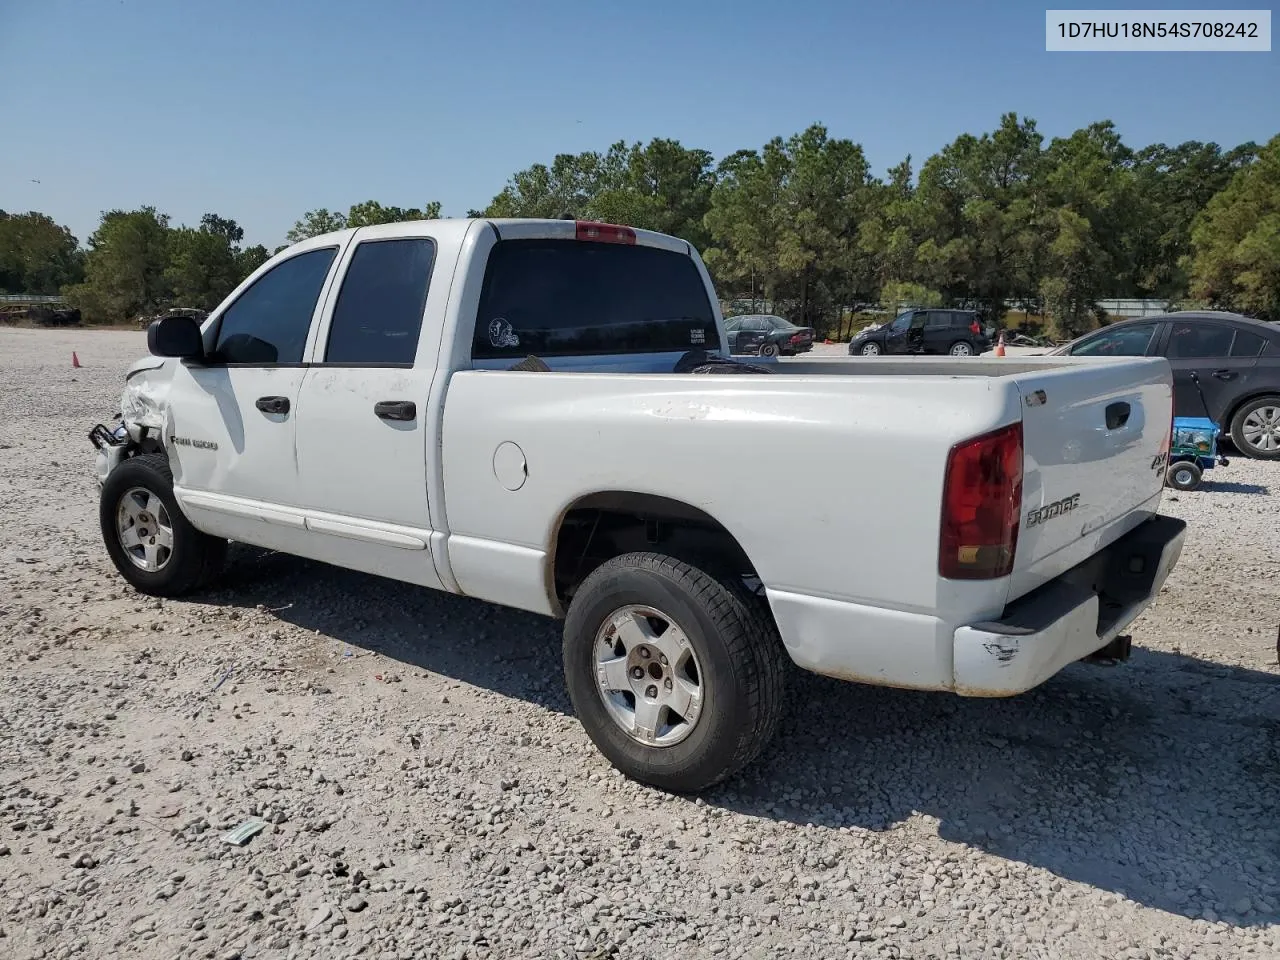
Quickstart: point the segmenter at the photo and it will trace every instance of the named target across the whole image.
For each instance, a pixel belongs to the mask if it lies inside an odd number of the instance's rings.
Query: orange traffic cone
[[[73,368],[80,369],[82,366],[75,351],[73,351]]]
[[[1000,357],[1006,357],[1005,336],[1002,330],[999,335],[995,351],[995,356]]]

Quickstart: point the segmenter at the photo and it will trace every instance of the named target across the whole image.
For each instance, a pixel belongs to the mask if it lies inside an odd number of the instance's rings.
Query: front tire
[[[1245,403],[1233,416],[1230,427],[1230,432],[1233,443],[1241,453],[1253,458],[1271,460],[1280,459],[1280,396],[1264,396]]]
[[[200,533],[183,515],[173,492],[172,473],[165,453],[138,455],[119,464],[105,479],[100,495],[99,514],[101,532],[106,550],[120,575],[141,593],[163,597],[178,597],[207,584],[220,571],[225,560],[227,541]]]
[[[860,352],[862,356],[879,356],[882,352],[880,345],[875,342],[869,342],[862,345]]]
[[[669,556],[634,552],[610,560],[590,574],[574,596],[565,621],[563,654],[566,683],[574,708],[589,737],[610,763],[631,779],[666,790],[688,793],[704,790],[735,774],[758,756],[774,737],[781,715],[787,663],[785,651],[764,606],[746,591],[739,577],[709,573]]]

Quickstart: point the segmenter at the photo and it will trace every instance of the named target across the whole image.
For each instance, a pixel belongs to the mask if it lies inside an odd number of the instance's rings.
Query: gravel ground
[[[797,681],[791,717],[774,749],[744,777],[695,802],[625,782],[597,754],[570,714],[560,675],[558,625],[546,620],[262,551],[238,548],[222,586],[189,602],[157,602],[132,593],[112,572],[99,541],[87,427],[114,412],[125,365],[144,350],[138,333],[0,330],[0,585],[0,839],[0,957],[556,957],[1215,958],[1280,957],[1280,670],[1277,666],[1280,465],[1236,460],[1197,492],[1168,497],[1166,510],[1191,521],[1190,542],[1158,605],[1134,625],[1134,659],[1115,669],[1079,665],[1017,700],[982,701],[848,685],[807,676]],[[242,848],[221,841],[221,834],[252,815],[269,824]]]

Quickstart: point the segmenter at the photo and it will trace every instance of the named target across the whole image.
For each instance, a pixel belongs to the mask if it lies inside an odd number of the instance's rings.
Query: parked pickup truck
[[[1081,658],[1127,655],[1126,627],[1156,596],[1183,548],[1185,523],[1158,514],[1171,425],[1171,370],[1164,359],[813,358],[740,364],[728,359],[716,294],[699,254],[682,240],[630,228],[583,222],[457,219],[347,229],[294,244],[254,272],[205,321],[167,316],[148,328],[149,356],[127,372],[118,424],[95,426],[102,538],[119,573],[142,593],[181,596],[211,581],[233,540],[563,619],[563,669],[576,714],[604,756],[631,778],[676,791],[699,791],[731,775],[758,755],[778,726],[789,665],[858,682],[993,697],[1025,692]],[[800,506],[770,513],[760,491],[792,490]]]

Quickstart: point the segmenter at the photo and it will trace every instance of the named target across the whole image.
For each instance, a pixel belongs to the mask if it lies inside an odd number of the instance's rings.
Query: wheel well
[[[562,518],[555,540],[553,568],[554,588],[561,605],[565,607],[582,581],[599,566],[616,556],[633,552],[653,551],[669,553],[691,561],[709,561],[745,576],[754,575],[754,569],[742,547],[726,528],[704,511],[679,501],[656,495],[621,492],[606,492],[587,496],[574,503]]]
[[[1224,434],[1229,434],[1233,420],[1242,407],[1251,402],[1273,396],[1280,400],[1280,392],[1273,389],[1267,389],[1243,397],[1231,406],[1224,416],[1221,426]]]

